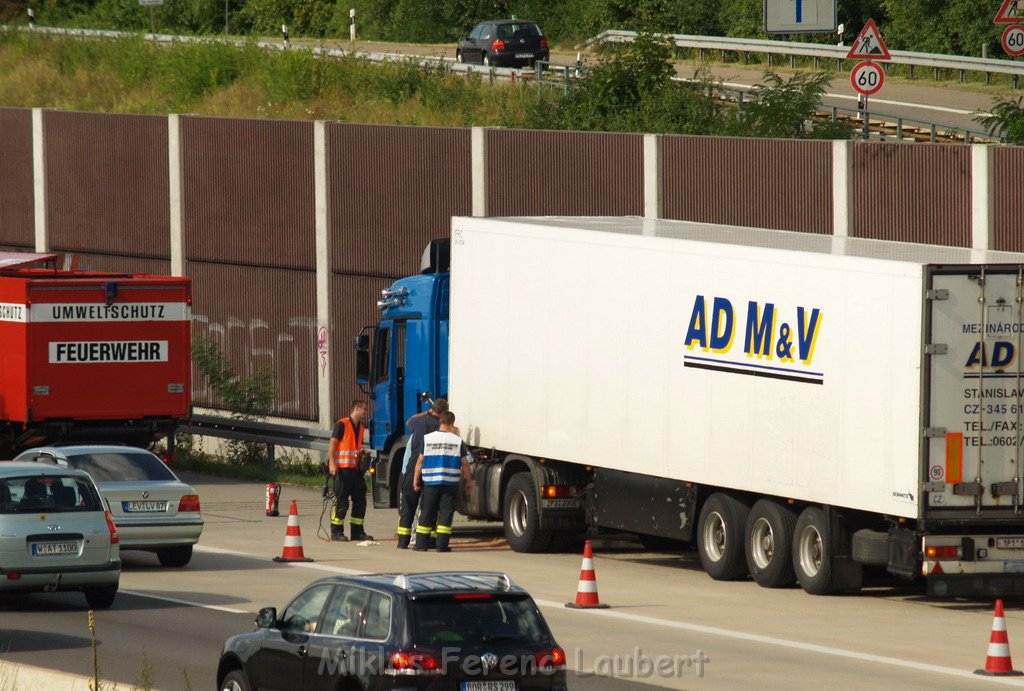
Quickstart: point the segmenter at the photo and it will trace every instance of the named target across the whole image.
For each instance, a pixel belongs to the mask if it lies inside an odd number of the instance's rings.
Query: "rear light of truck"
[[[543,670],[545,669],[564,668],[566,665],[566,657],[564,651],[559,647],[554,647],[553,649],[539,652],[534,654],[539,668]]]
[[[925,551],[927,559],[958,559],[962,555],[960,546],[928,546]]]
[[[385,674],[398,675],[440,674],[442,670],[439,658],[431,652],[399,651],[391,654]]]
[[[498,39],[493,42],[491,46],[491,51],[500,51],[505,49],[505,41]]]
[[[106,510],[105,516],[108,529],[110,536],[110,544],[119,544],[119,539],[118,532],[111,513]]]
[[[544,485],[541,492],[543,498],[566,498],[572,496],[572,487],[567,485]]]
[[[198,495],[186,495],[181,498],[178,507],[178,512],[181,513],[183,512],[200,511],[200,501]]]

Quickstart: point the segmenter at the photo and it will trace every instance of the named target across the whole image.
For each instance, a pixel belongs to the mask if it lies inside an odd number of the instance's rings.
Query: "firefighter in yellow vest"
[[[333,485],[336,501],[331,517],[331,541],[349,541],[344,532],[344,522],[351,499],[352,511],[350,522],[350,536],[353,541],[370,540],[374,539],[364,531],[364,519],[367,505],[365,481],[358,462],[362,447],[365,429],[363,423],[367,415],[367,405],[364,401],[354,400],[349,417],[340,419],[336,426],[329,443],[329,471],[334,479]]]

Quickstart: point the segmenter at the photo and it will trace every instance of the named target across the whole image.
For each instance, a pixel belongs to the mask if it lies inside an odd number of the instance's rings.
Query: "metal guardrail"
[[[176,433],[187,433],[238,441],[267,444],[267,467],[272,470],[275,464],[275,447],[280,446],[303,449],[327,453],[331,433],[321,429],[223,417],[218,416],[193,414],[190,418],[177,428]],[[169,451],[173,454],[174,434],[168,436]]]
[[[712,50],[741,53],[755,53],[796,57],[808,57],[816,60],[830,59],[842,62],[849,51],[848,47],[824,44],[676,34],[658,34],[665,38],[671,39],[677,47],[701,50]],[[977,72],[989,75],[996,73],[1012,75],[1016,86],[1021,75],[1024,75],[1024,62],[988,58],[966,57],[892,50],[890,63],[910,66],[913,78],[913,68],[918,67],[956,71],[961,74],[961,82],[965,72]],[[586,41],[582,46],[589,47],[597,44],[631,42],[638,36],[637,32],[630,31],[608,30]]]

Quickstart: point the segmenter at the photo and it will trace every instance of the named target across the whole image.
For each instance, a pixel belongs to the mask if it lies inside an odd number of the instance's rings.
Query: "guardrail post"
[[[1020,76],[1016,74],[1014,74],[1012,80],[1013,78],[1013,89],[1016,90],[1019,88],[1019,82]]]
[[[699,48],[699,58],[702,63],[705,59],[706,52],[705,49],[701,48],[700,50]]]
[[[909,64],[909,79],[913,80],[915,77],[915,65],[911,64],[910,66]]]
[[[795,69],[796,65],[796,55],[789,55],[790,67]]]
[[[830,109],[831,111],[831,121],[833,122],[837,122],[838,118],[838,110],[837,106],[832,105]]]
[[[964,84],[965,80],[965,70],[961,69],[960,71],[959,69],[959,82]]]
[[[940,68],[936,67],[935,69],[934,67],[934,80],[939,82],[940,78]]]
[[[274,471],[275,467],[275,448],[276,448],[274,444],[267,444],[267,467],[269,471]]]
[[[773,62],[772,54],[770,53],[766,53],[767,64],[768,68],[772,66]]]
[[[991,72],[986,72],[985,75],[985,83],[987,84],[991,84],[992,74]]]
[[[937,127],[933,122],[930,126],[930,143],[935,143],[937,138]]]
[[[896,130],[897,138],[902,141],[903,139],[903,117],[897,117]]]
[[[812,60],[813,64],[813,67],[816,71],[819,67],[819,64],[820,60],[816,55]]]

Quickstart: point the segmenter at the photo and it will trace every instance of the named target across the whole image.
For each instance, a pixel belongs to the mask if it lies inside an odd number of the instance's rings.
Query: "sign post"
[[[163,0],[139,0],[140,6],[145,6],[149,8],[151,30],[151,34],[155,36],[155,29],[154,6],[163,6]]]

